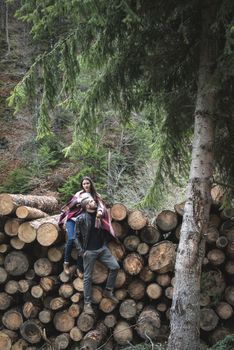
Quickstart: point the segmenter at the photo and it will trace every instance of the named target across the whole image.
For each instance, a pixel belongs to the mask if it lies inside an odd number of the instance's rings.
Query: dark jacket
[[[83,212],[77,217],[74,232],[74,240],[78,251],[78,255],[81,255],[86,251],[90,235],[92,222],[91,216],[88,212]],[[105,231],[103,232],[104,244],[108,242],[111,238],[112,237],[116,238],[109,232],[102,227],[102,220],[99,229]]]

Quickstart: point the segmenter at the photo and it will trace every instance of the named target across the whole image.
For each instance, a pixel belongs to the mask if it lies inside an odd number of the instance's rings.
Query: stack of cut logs
[[[58,224],[58,210],[57,200],[52,197],[25,195],[0,194],[0,311],[1,315],[0,348],[5,350],[42,349],[70,349],[73,344],[78,344],[78,349],[96,349],[101,346],[107,350],[119,349],[123,345],[135,344],[149,339],[162,341],[168,338],[170,309],[175,279],[173,273],[183,214],[184,203],[175,205],[175,210],[164,210],[149,222],[145,214],[140,210],[129,211],[124,204],[116,203],[110,209],[113,227],[119,239],[119,243],[113,241],[109,242],[109,248],[118,261],[121,267],[118,274],[115,286],[115,296],[119,301],[118,305],[102,295],[108,273],[106,267],[97,261],[95,265],[92,277],[93,286],[92,291],[93,306],[95,310],[95,317],[83,312],[83,280],[76,275],[76,250],[73,248],[69,276],[63,272],[63,260],[65,233],[59,229]],[[234,297],[234,229],[233,211],[227,210],[219,211],[218,206],[213,204],[210,219],[210,223],[207,235],[207,248],[203,266],[201,285],[201,336],[212,345],[226,335],[232,333]]]

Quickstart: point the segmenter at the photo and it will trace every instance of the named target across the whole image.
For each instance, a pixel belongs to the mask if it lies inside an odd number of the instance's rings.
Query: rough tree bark
[[[189,181],[187,189],[187,195],[181,231],[181,236],[177,255],[175,272],[176,282],[174,288],[173,301],[171,311],[171,331],[168,346],[168,350],[183,350],[185,349],[196,350],[200,348],[200,339],[199,335],[200,323],[200,285],[201,265],[205,250],[205,241],[204,234],[207,229],[209,217],[210,201],[211,180],[213,169],[213,157],[215,100],[217,96],[217,90],[212,81],[216,60],[216,40],[215,35],[212,31],[211,26],[215,19],[216,11],[215,3],[209,0],[203,3],[202,16],[202,29],[200,45],[200,60],[198,78],[198,87],[195,114],[195,127]]]

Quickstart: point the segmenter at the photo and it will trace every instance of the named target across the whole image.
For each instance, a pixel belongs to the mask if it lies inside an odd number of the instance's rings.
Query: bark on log
[[[215,329],[218,323],[219,319],[213,309],[209,308],[202,308],[200,312],[200,328],[205,331],[210,331]]]
[[[46,212],[50,213],[58,209],[58,202],[55,197],[45,196],[21,195],[22,194],[20,194],[1,194],[0,197],[0,215],[8,215],[16,211],[17,207],[24,205],[27,206],[36,208]]]
[[[170,271],[173,271],[174,267],[176,254],[174,245],[172,242],[168,241],[164,241],[159,243],[158,243],[151,248],[149,254],[148,263],[149,267],[152,271],[156,271],[159,273],[166,273]]]
[[[98,346],[102,344],[107,334],[107,329],[106,325],[102,322],[99,322],[94,330],[89,331],[84,337],[83,341],[81,343],[81,350],[94,350],[98,348]]]
[[[21,326],[23,323],[23,318],[20,312],[17,311],[13,309],[4,313],[2,317],[2,322],[5,327],[10,330],[18,330]]]
[[[119,203],[115,203],[111,208],[110,210],[110,214],[113,220],[120,221],[124,220],[127,217],[128,211],[124,204]]]
[[[75,319],[69,315],[69,313],[65,310],[66,311],[57,312],[54,317],[53,322],[54,325],[56,329],[57,330],[61,332],[70,332],[70,330],[74,327],[75,323]]]
[[[132,341],[133,337],[133,331],[129,324],[125,321],[119,321],[115,327],[114,329],[113,336],[118,345],[127,345]]]
[[[148,220],[143,212],[139,210],[134,210],[128,214],[128,220],[127,218],[128,224],[133,230],[140,230],[144,228],[147,224]]]
[[[139,336],[144,339],[146,340],[149,338],[153,340],[154,339],[158,336],[160,327],[161,325],[160,316],[158,312],[155,308],[151,307],[146,307],[141,313],[138,318],[137,323],[136,330]]]
[[[159,213],[156,219],[157,227],[158,225],[159,229],[163,231],[164,232],[169,232],[175,229],[178,223],[178,219],[176,213],[170,210],[164,210],[160,213]]]
[[[135,253],[131,253],[127,255],[123,262],[123,266],[125,271],[131,275],[134,275],[132,276],[139,274],[143,267],[144,263],[142,258],[139,254]]]
[[[125,299],[121,304],[119,308],[119,312],[121,316],[125,319],[129,320],[136,316],[137,312],[137,309],[135,300],[131,299]]]
[[[28,270],[29,266],[29,262],[27,257],[24,253],[17,251],[11,251],[6,257],[4,261],[4,266],[6,270],[10,275],[15,276],[19,276],[23,274]]]
[[[32,220],[41,218],[49,216],[48,215],[48,214],[39,209],[31,207],[25,206],[21,206],[16,209],[16,216],[19,218],[28,220]]]
[[[23,338],[31,344],[36,344],[40,342],[42,333],[42,329],[41,329],[40,325],[33,320],[27,320],[22,324],[20,328],[20,332]]]

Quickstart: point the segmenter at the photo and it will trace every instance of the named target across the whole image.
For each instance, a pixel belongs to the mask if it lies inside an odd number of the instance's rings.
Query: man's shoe
[[[84,304],[84,311],[83,309],[84,313],[94,316],[95,314],[95,313],[90,303],[86,303],[88,304]]]
[[[69,267],[69,263],[68,262],[64,262],[63,266],[63,270],[66,275],[69,275],[70,273]]]
[[[115,303],[117,303],[120,301],[114,296],[113,291],[106,289],[103,291],[103,296],[110,299]]]

